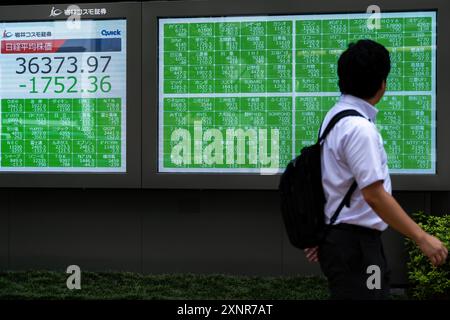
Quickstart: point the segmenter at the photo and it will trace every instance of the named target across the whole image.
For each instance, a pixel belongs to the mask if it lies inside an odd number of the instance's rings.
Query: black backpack
[[[318,246],[325,236],[326,232],[324,207],[326,202],[322,184],[321,163],[321,143],[327,136],[338,121],[347,116],[358,116],[363,117],[360,113],[355,110],[349,109],[337,113],[330,121],[323,133],[315,144],[303,148],[300,155],[290,161],[280,179],[279,188],[281,199],[281,209],[282,215],[289,239],[292,245],[298,248],[303,249]],[[347,192],[330,221],[330,225],[334,224],[340,212],[345,205],[349,208],[351,196],[357,186],[356,180]]]

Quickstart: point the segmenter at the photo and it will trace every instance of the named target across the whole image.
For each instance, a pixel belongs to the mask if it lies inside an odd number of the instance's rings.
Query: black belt
[[[382,234],[382,231],[361,226],[343,223],[341,223],[334,225],[330,226],[331,229],[334,229],[348,231],[352,232],[365,234],[379,236]]]

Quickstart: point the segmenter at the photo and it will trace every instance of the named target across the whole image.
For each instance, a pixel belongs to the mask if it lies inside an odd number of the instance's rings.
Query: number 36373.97
[[[29,86],[23,83],[18,86],[24,88],[30,87],[29,93],[45,93],[49,92],[56,93],[73,93],[86,92],[90,93],[103,92],[108,92],[112,89],[110,80],[110,76],[105,74],[110,64],[112,56],[91,56],[93,55],[79,58],[74,56],[34,57],[27,58],[21,57],[16,58],[18,66],[15,74],[42,74],[42,77],[34,76],[29,80]],[[85,73],[80,80],[73,74],[79,75]],[[58,76],[62,73],[66,73],[65,76]],[[46,75],[50,73],[57,75]]]

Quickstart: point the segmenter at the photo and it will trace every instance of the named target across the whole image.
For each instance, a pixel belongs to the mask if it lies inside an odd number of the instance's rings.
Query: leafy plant
[[[408,239],[406,243],[409,255],[408,270],[408,276],[411,287],[411,296],[418,299],[450,299],[450,262],[448,258],[446,263],[439,267],[433,267],[429,260],[412,241]],[[415,221],[427,232],[435,236],[443,242],[448,249],[450,246],[450,215],[436,216],[427,215],[421,212],[413,215]]]

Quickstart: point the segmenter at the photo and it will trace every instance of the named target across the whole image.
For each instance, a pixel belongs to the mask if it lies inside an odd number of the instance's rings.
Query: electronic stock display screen
[[[185,18],[159,18],[159,104],[158,171],[173,173],[242,173],[281,172],[289,161],[305,146],[315,143],[320,124],[325,114],[340,97],[337,81],[337,59],[350,43],[362,39],[371,39],[385,45],[390,53],[392,67],[385,96],[377,106],[379,110],[376,124],[384,140],[390,172],[400,174],[436,174],[436,12],[396,12],[382,14],[379,28],[370,28],[366,14],[341,14]]]
[[[0,23],[1,36],[0,65],[1,136],[0,171],[43,172],[126,172],[126,19],[114,19],[112,20],[81,20],[76,23],[63,21],[8,22]]]

